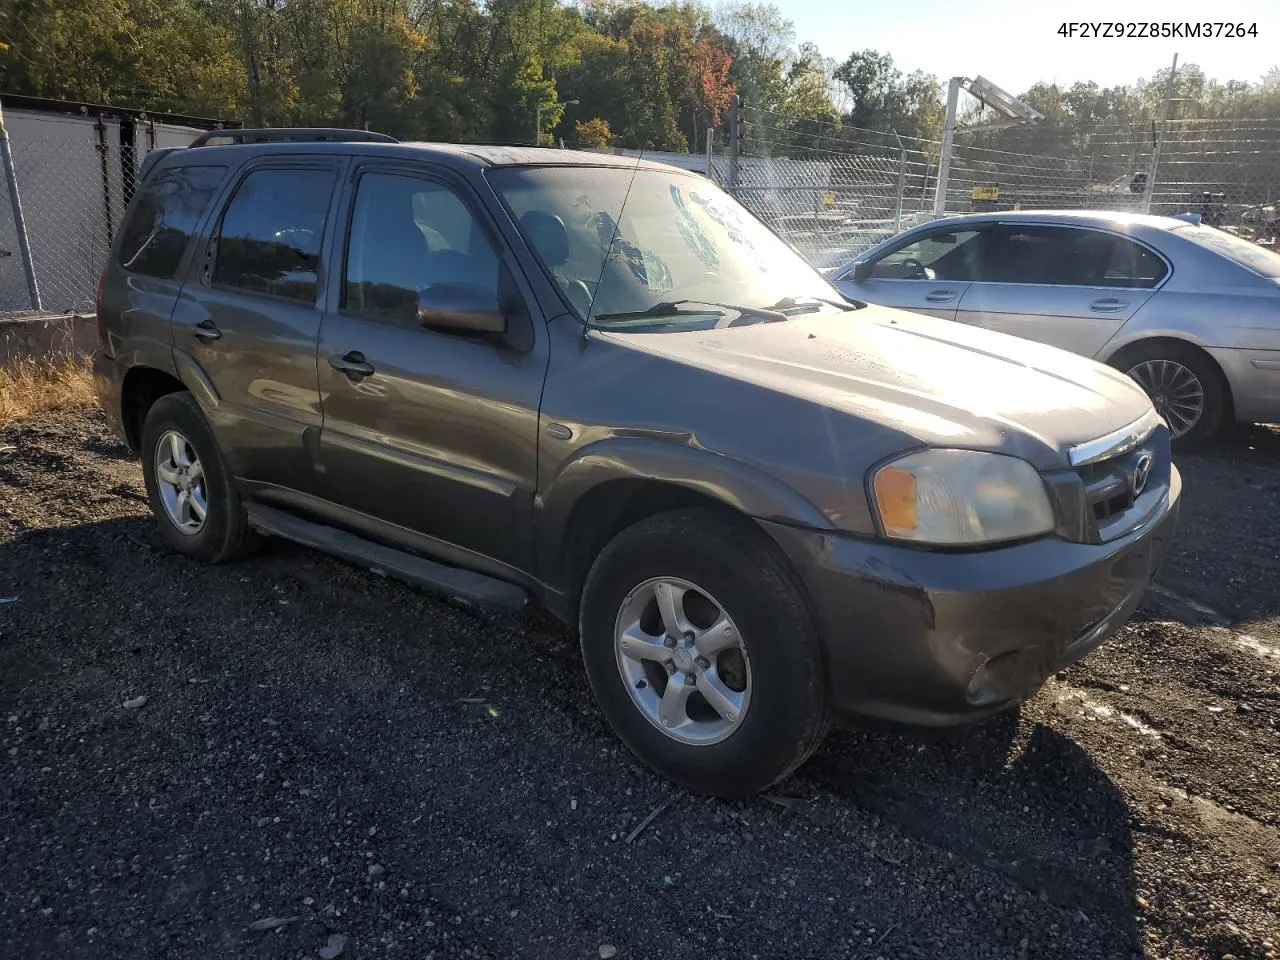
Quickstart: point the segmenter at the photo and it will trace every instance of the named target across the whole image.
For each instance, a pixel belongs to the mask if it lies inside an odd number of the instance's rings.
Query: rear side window
[[[1094,230],[1066,227],[1026,226],[1003,226],[987,234],[981,255],[977,280],[990,282],[1077,286],[1152,288],[1163,278],[1167,268],[1161,259],[1143,246],[1123,237]]]
[[[188,242],[208,208],[227,171],[226,166],[185,166],[160,171],[144,183],[131,208],[122,230],[117,259],[120,266],[131,272],[159,278],[172,278],[176,273]]]
[[[224,212],[218,235],[213,276],[214,284],[311,303],[316,300],[319,257],[328,209],[336,178],[334,171],[310,169],[263,169],[252,172],[242,181]]]

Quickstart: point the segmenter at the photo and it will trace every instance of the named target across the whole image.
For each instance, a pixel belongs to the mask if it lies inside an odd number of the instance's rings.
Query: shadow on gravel
[[[1193,454],[1178,454],[1175,459],[1184,479],[1183,503],[1177,538],[1157,578],[1158,585],[1147,608],[1137,619],[1173,619],[1190,625],[1234,625],[1280,617],[1280,594],[1272,587],[1280,578],[1280,527],[1273,521],[1280,509],[1280,428],[1273,426],[1246,426],[1226,431],[1220,440]]]
[[[958,868],[1000,874],[1073,923],[1085,923],[1102,933],[1111,956],[1141,953],[1141,939],[1134,908],[1135,888],[1130,812],[1120,791],[1081,746],[1047,726],[1022,724],[1015,710],[973,727],[927,733],[837,731],[801,774],[841,800],[877,815],[886,825],[955,859]],[[901,865],[910,884],[911,862]]]

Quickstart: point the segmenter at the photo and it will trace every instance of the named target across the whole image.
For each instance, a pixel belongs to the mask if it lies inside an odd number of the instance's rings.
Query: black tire
[[[257,545],[258,539],[250,527],[240,496],[230,481],[227,468],[208,422],[190,392],[177,392],[160,397],[148,411],[142,433],[142,465],[149,502],[164,540],[174,551],[211,563],[228,561],[244,555]],[[176,431],[182,435],[195,453],[203,470],[203,487],[207,508],[203,524],[196,533],[185,532],[170,518],[161,496],[156,467],[159,443],[169,431]]]
[[[583,655],[591,687],[610,725],[639,759],[660,774],[697,792],[724,797],[749,796],[788,776],[817,749],[829,725],[825,668],[817,628],[802,586],[787,561],[762,532],[727,511],[704,509],[662,514],[637,523],[617,535],[598,555],[587,577],[580,606],[580,630]],[[738,628],[750,665],[751,698],[736,730],[719,742],[703,745],[685,744],[665,734],[637,706],[619,669],[614,646],[615,626],[624,602],[644,581],[669,576],[698,585],[716,600]]]
[[[1188,430],[1173,440],[1174,448],[1181,451],[1189,451],[1201,446],[1212,438],[1221,428],[1230,408],[1229,392],[1225,379],[1216,364],[1204,353],[1191,345],[1173,342],[1147,343],[1124,349],[1110,360],[1111,365],[1131,376],[1143,363],[1165,361],[1178,364],[1191,372],[1199,383],[1204,395],[1203,407],[1199,417]],[[1159,411],[1165,415],[1156,396],[1152,398]],[[1172,432],[1174,428],[1174,420],[1166,415]]]

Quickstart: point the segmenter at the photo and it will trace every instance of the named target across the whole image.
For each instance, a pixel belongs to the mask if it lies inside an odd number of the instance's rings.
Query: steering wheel
[[[579,279],[561,280],[561,286],[573,305],[578,308],[581,315],[586,318],[592,303],[592,295],[585,282]]]
[[[927,274],[926,269],[921,261],[915,258],[905,258],[902,262],[904,270],[908,271],[905,277],[907,279],[927,279]]]

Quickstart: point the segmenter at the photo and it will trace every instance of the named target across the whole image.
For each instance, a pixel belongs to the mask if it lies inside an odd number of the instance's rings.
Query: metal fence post
[[[5,179],[10,198],[16,237],[23,263],[27,284],[31,309],[38,311],[44,310],[34,269],[30,245],[20,200],[19,188],[7,128],[4,123],[2,108],[0,106],[0,151],[2,155]]]
[[[740,142],[740,97],[735,94],[731,96],[729,114],[729,153],[728,186],[731,193],[735,192],[738,185]]]
[[[899,171],[897,187],[895,227],[895,232],[901,231],[906,177],[907,157],[906,149],[896,129],[890,128],[898,144],[900,153],[899,160]]]
[[[1151,160],[1141,206],[1142,213],[1149,214],[1155,188],[1161,151],[1176,88],[1175,86],[1178,56],[1175,52],[1163,104],[1161,120],[1156,129]]]
[[[947,110],[945,118],[934,203],[934,214],[940,217],[945,214],[950,166],[958,115],[959,94],[965,79],[964,77],[953,77],[949,80]]]

